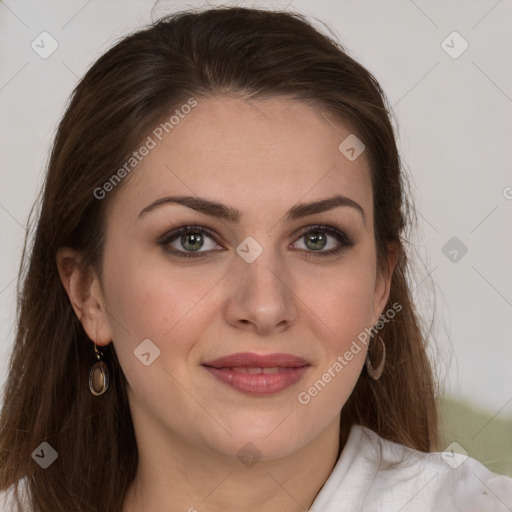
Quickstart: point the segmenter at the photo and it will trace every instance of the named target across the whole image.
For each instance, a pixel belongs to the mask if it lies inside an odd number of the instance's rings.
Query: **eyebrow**
[[[217,218],[227,220],[233,222],[239,222],[242,216],[242,212],[237,209],[218,202],[194,196],[168,196],[156,200],[149,205],[142,209],[138,216],[138,218],[162,205],[171,203],[183,205],[204,214]],[[294,206],[286,213],[285,220],[289,222],[295,220],[311,215],[327,211],[337,207],[350,207],[356,209],[361,215],[366,224],[365,212],[363,208],[355,201],[343,195],[336,195],[331,197],[313,202],[307,203],[301,203]]]

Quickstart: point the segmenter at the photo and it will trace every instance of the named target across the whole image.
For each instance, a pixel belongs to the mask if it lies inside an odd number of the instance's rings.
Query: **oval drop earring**
[[[379,364],[375,369],[373,366],[370,357],[370,350],[368,349],[366,356],[366,366],[368,374],[370,375],[372,379],[376,380],[380,379],[383,372],[386,358],[386,349],[385,344],[381,337],[378,335],[381,345],[381,359]]]
[[[109,384],[109,373],[107,365],[102,359],[102,354],[94,343],[94,349],[98,360],[91,368],[89,374],[89,387],[92,394],[96,396],[99,396],[105,393],[108,388]]]

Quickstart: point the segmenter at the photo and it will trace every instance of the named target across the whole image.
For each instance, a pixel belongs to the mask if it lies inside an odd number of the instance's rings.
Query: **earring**
[[[375,380],[378,380],[381,376],[383,372],[385,363],[386,355],[386,351],[385,344],[381,337],[378,335],[382,348],[382,355],[381,360],[377,368],[373,368],[370,358],[368,349],[366,356],[366,366],[368,374]]]
[[[109,384],[109,373],[107,365],[102,359],[102,354],[94,343],[94,349],[98,360],[91,368],[89,374],[89,387],[92,394],[96,396],[99,396],[105,393],[108,388]]]

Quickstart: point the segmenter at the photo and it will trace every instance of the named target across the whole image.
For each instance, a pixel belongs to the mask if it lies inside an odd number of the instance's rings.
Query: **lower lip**
[[[297,383],[303,376],[309,366],[305,366],[293,368],[282,368],[277,373],[267,374],[263,373],[253,374],[238,372],[230,368],[218,368],[203,366],[213,375],[222,382],[241,392],[254,395],[264,395],[276,393],[285,389]]]

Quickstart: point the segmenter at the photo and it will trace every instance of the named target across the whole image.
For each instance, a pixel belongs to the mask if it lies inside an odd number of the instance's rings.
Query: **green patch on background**
[[[496,473],[512,476],[512,418],[506,416],[505,411],[490,413],[465,402],[457,401],[450,398],[443,398],[440,404],[441,441],[440,452],[452,442],[456,441],[468,452],[469,456],[479,461]],[[510,411],[510,407],[506,407],[507,411]]]

